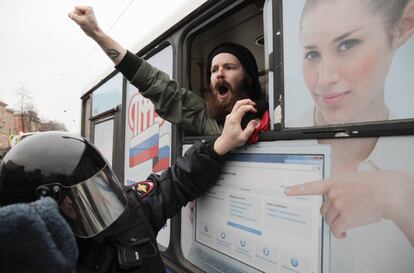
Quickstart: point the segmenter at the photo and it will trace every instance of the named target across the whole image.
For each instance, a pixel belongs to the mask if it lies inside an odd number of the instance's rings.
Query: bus
[[[304,182],[330,179],[330,184],[348,183],[350,192],[355,187],[355,194],[343,197],[340,209],[353,215],[375,208],[365,196],[375,197],[379,189],[389,189],[389,182],[407,192],[414,186],[414,130],[413,85],[414,41],[409,30],[395,48],[375,46],[386,40],[386,32],[377,19],[379,12],[372,12],[372,5],[362,4],[369,1],[251,0],[224,0],[220,1],[200,1],[187,13],[168,18],[171,27],[146,44],[130,50],[167,74],[185,88],[201,94],[206,87],[206,59],[211,49],[223,42],[234,42],[245,46],[255,55],[259,70],[259,78],[270,109],[271,129],[259,135],[259,143],[234,152],[218,184],[205,195],[167,222],[157,238],[163,259],[169,272],[411,272],[414,267],[414,243],[399,222],[391,215],[380,212],[360,216],[360,221],[347,230],[347,238],[339,240],[318,211],[325,199],[323,192],[309,197],[288,197],[283,193],[287,187]],[[97,146],[125,185],[144,180],[151,173],[165,170],[194,142],[211,136],[195,135],[159,117],[151,103],[113,67],[108,67],[108,73],[96,77],[82,92],[81,134]],[[156,152],[136,159],[130,157],[130,149],[137,147],[149,139],[155,140]],[[408,208],[407,201],[413,196],[384,190],[382,197],[399,199],[403,204],[403,209]],[[413,0],[401,12],[400,21],[413,19],[410,10]],[[356,182],[366,186],[368,194],[359,196],[360,189],[353,186]]]

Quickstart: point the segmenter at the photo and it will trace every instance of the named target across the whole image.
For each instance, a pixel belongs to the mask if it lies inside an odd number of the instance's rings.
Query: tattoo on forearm
[[[121,53],[114,49],[107,49],[107,51],[106,52],[109,57],[113,60],[115,60],[120,54]]]

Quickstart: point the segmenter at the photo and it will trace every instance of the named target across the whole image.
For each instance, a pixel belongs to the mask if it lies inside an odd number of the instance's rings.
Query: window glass
[[[105,121],[95,124],[94,133],[94,144],[99,150],[110,165],[112,165],[113,147],[113,143],[114,123],[113,119],[108,119],[110,120]]]
[[[119,72],[116,75],[107,81],[95,90],[92,95],[92,116],[95,116],[117,106],[117,105],[121,104],[122,100],[122,76]]]
[[[405,23],[413,20],[412,9],[410,1],[395,1],[386,5],[379,1],[320,1],[291,0],[283,2],[283,45],[284,67],[285,127],[328,125],[391,120],[395,119],[414,118],[414,109],[411,105],[414,99],[412,70],[414,65],[414,39],[412,35],[414,25]]]
[[[128,185],[144,180],[152,173],[159,173],[169,167],[171,163],[171,146],[172,124],[160,118],[154,110],[154,106],[149,99],[144,98],[139,92],[137,88],[128,83],[127,88],[125,127],[125,179],[124,183]],[[147,60],[152,65],[172,77],[173,59],[173,55],[172,46],[168,46]],[[165,247],[169,246],[170,220],[168,220],[166,224],[158,234],[157,239],[158,243]]]

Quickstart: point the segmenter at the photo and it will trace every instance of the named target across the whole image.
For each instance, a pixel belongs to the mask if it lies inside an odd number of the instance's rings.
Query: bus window
[[[95,124],[94,127],[94,143],[95,145],[99,150],[110,165],[112,165],[113,151],[113,143],[114,125],[114,121],[112,118]]]
[[[108,80],[92,93],[92,116],[96,116],[113,108],[120,104],[122,99],[122,73],[117,73],[116,75]]]
[[[251,51],[255,58],[258,66],[259,75],[259,79],[263,94],[267,97],[267,71],[265,63],[263,19],[263,1],[248,1],[244,5],[235,11],[229,12],[224,16],[219,17],[214,22],[208,22],[208,26],[201,27],[201,30],[190,33],[188,38],[190,46],[190,57],[189,62],[190,84],[190,89],[199,93],[200,96],[204,97],[205,93],[209,91],[206,76],[207,65],[207,58],[212,49],[221,43],[228,42],[237,43],[245,47]],[[187,259],[190,251],[193,223],[191,222],[192,216],[193,205],[191,202],[186,208],[182,209],[181,226],[181,245],[184,257]],[[190,136],[190,132],[186,132],[186,136]]]
[[[325,5],[315,2],[302,0],[290,1],[285,0],[282,5],[283,9],[284,95],[285,127],[290,128],[332,125],[343,126],[349,124],[375,122],[379,124],[390,123],[388,121],[414,118],[414,108],[410,106],[414,96],[411,91],[414,81],[411,76],[414,60],[414,46],[413,27],[411,26],[396,37],[387,29],[401,29],[400,24],[406,20],[412,20],[412,16],[398,1],[389,6],[386,11],[384,7],[373,5],[368,9],[358,2],[348,2]],[[343,36],[356,28],[362,31],[353,35]],[[361,29],[368,29],[375,25],[376,29],[369,30],[372,35],[368,35]],[[394,25],[377,24],[373,22],[389,22]],[[390,13],[401,19],[392,21]],[[352,17],[347,16],[352,13]]]
[[[128,82],[126,90],[125,127],[124,175],[124,184],[130,185],[140,181],[144,181],[151,173],[160,173],[171,165],[171,157],[172,127],[171,123],[164,120],[155,112],[153,103],[149,99],[145,98],[141,95],[136,87]],[[173,50],[171,45],[170,45],[158,51],[147,60],[150,64],[166,73],[172,78],[173,60]],[[158,234],[157,241],[165,250],[168,247],[170,239],[170,220],[169,220]]]
[[[207,63],[209,53],[218,45],[227,42],[237,43],[247,48],[254,56],[257,63],[259,73],[259,80],[262,90],[261,90],[265,97],[267,83],[264,54],[263,21],[263,5],[262,1],[252,1],[236,12],[230,12],[225,16],[219,18],[201,30],[191,34],[188,39],[190,46],[190,59],[188,60],[190,79],[190,89],[206,99],[206,95],[209,90],[207,75],[207,70],[211,70]]]

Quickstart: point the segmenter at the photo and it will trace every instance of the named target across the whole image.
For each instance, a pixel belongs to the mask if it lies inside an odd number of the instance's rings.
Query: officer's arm
[[[253,119],[243,131],[241,128],[240,123],[244,114],[249,111],[255,111],[252,100],[243,100],[236,103],[231,114],[227,116],[222,135],[214,142],[205,141],[197,142],[185,153],[184,157],[178,159],[174,165],[161,174],[161,176],[153,175],[149,178],[155,185],[151,193],[150,193],[143,198],[143,206],[156,232],[164,225],[167,219],[173,217],[184,206],[190,201],[196,198],[202,194],[218,180],[223,164],[225,154],[234,148],[243,145],[254,130],[257,123]]]

